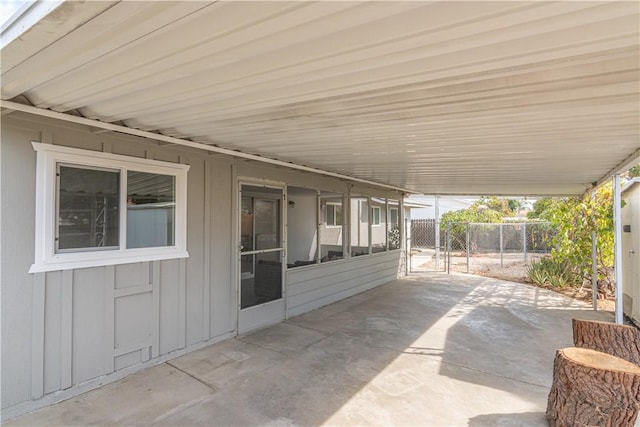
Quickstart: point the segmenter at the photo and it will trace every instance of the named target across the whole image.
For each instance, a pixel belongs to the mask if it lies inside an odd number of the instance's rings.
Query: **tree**
[[[551,253],[551,258],[555,263],[569,267],[576,274],[579,279],[589,279],[592,274],[592,247],[591,232],[596,230],[597,242],[597,255],[599,279],[606,287],[610,287],[609,278],[609,273],[613,264],[613,206],[612,183],[600,187],[591,194],[557,199],[545,198],[538,200],[534,205],[528,217],[542,219],[552,222],[557,229],[557,233],[553,240],[554,248]]]
[[[478,223],[500,223],[505,216],[513,216],[516,212],[510,208],[511,202],[506,199],[500,199],[494,196],[489,197],[485,196],[475,202],[468,208],[460,210],[447,212],[443,214],[440,221],[445,227],[450,224],[457,223],[477,222]]]
[[[510,210],[508,201],[504,199],[499,199],[494,196],[492,197],[482,197],[467,208],[462,210],[446,212],[441,218],[441,225],[450,232],[450,240],[457,241],[464,247],[466,244],[466,223],[500,223],[505,216],[513,216],[514,212]],[[478,229],[474,227],[469,241],[471,248],[477,248]]]
[[[638,164],[627,171],[627,174],[626,174],[628,178],[640,177],[640,164]]]

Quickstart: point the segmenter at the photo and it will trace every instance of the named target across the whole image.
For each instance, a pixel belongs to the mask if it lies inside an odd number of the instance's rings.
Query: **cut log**
[[[573,319],[573,333],[574,345],[577,347],[587,348],[613,355],[640,366],[640,329],[632,326],[623,325],[607,322],[592,321]]]
[[[551,427],[593,426],[632,427],[636,421],[640,407],[640,367],[614,356],[589,349],[571,347],[557,350],[554,363],[553,384],[549,395],[546,416]]]

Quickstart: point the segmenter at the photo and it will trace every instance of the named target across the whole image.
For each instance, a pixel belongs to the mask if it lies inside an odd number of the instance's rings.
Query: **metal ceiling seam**
[[[617,174],[623,173],[625,172],[637,164],[640,164],[640,134],[638,137],[638,149],[608,172],[607,174],[597,181],[593,187],[596,188],[600,186]]]
[[[47,117],[122,133],[168,143],[236,157],[251,160],[306,172],[310,172],[377,187],[389,189],[410,194],[422,194],[418,191],[377,182],[307,166],[247,153],[168,136],[151,132],[103,122],[96,120],[48,110],[11,101],[0,100],[0,107],[15,111],[19,111],[40,116]]]

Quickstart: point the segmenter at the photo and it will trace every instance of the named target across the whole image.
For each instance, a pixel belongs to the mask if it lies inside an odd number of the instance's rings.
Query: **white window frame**
[[[179,164],[47,144],[32,142],[33,147],[37,154],[36,179],[35,261],[28,272],[32,273],[72,269],[189,257],[186,244],[187,184],[187,172],[191,166]],[[106,168],[120,171],[119,247],[114,249],[92,250],[56,253],[55,246],[57,207],[57,164],[102,169]],[[174,229],[174,246],[126,249],[127,211],[127,203],[126,174],[128,170],[174,176],[176,181],[176,201]]]
[[[378,206],[372,206],[371,215],[371,223],[372,227],[379,227],[382,225],[381,218],[381,208]],[[377,216],[378,221],[379,222],[375,223],[376,214],[375,216],[374,211],[376,210],[378,211]]]
[[[388,211],[389,217],[387,223],[390,224],[399,226],[399,211],[398,207],[392,206],[389,207],[389,213]],[[397,222],[395,223],[392,222],[392,216],[394,216],[390,213],[395,210],[396,212],[396,218]]]
[[[333,202],[326,202],[326,207],[327,213],[326,211],[325,219],[326,227],[329,228],[340,228],[344,225],[341,223],[336,223],[336,217],[337,219],[336,211],[337,207],[341,207],[343,206],[339,203]],[[334,211],[334,224],[329,224],[328,219],[329,215],[328,214],[328,210],[330,206]],[[343,209],[342,216],[342,222],[344,222],[344,211]]]

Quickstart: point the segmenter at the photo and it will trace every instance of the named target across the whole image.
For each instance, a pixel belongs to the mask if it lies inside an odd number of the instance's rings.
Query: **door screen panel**
[[[283,252],[281,211],[282,207],[282,190],[266,187],[242,186],[240,227],[241,231],[241,285],[240,289],[241,309],[249,308],[258,305],[281,299],[283,278],[282,271],[282,262]]]

